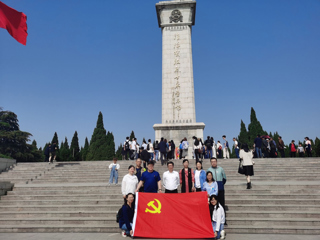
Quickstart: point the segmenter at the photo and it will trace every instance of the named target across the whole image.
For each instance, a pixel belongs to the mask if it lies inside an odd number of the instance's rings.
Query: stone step
[[[48,205],[50,204],[42,205],[24,205],[19,206],[13,205],[0,205],[0,212],[17,211],[32,211],[36,212],[41,211],[118,211],[122,205],[122,202],[121,204],[117,203],[97,204],[91,204],[83,205],[85,204],[73,205],[60,205],[57,202],[55,206],[54,204]],[[71,204],[70,200],[68,204]]]
[[[316,205],[310,204],[312,205],[307,205],[299,203],[295,204],[289,203],[285,205],[264,204],[229,204],[231,203],[225,205],[227,205],[227,210],[231,211],[240,211],[244,214],[249,211],[260,211],[261,213],[267,211],[304,211],[308,210],[309,211],[313,211],[317,212],[320,211],[320,205]]]
[[[271,199],[266,198],[262,199],[253,199],[249,198],[245,199],[227,199],[226,197],[225,202],[226,200],[226,205],[231,204],[262,204],[260,205],[267,204],[275,204],[279,205],[296,204],[301,203],[301,199],[275,199],[271,198]],[[320,200],[308,199],[304,199],[303,202],[305,204],[309,205],[313,204],[316,205],[320,205]]]
[[[116,199],[86,199],[66,200],[62,199],[56,200],[6,200],[4,199],[0,201],[2,206],[15,205],[19,206],[34,205],[51,205],[66,204],[71,203],[75,205],[92,204],[101,205],[110,203],[113,204],[120,202]],[[249,198],[247,199],[226,199],[226,205],[231,204],[261,204],[261,205],[269,203],[270,204],[284,205],[291,204],[296,204],[301,203],[301,199],[266,199],[268,198],[262,199],[253,199]],[[302,201],[305,204],[309,204],[320,205],[320,200],[306,199]]]
[[[116,216],[112,217],[80,217],[82,218],[76,217],[66,217],[58,218],[60,217],[54,218],[55,217],[49,218],[21,218],[17,219],[7,218],[0,218],[0,225],[8,224],[9,225],[16,225],[16,226],[28,224],[29,225],[36,225],[43,224],[48,225],[48,226],[53,224],[62,226],[70,224],[83,226],[90,225],[103,226],[108,225],[113,226],[111,225],[117,226],[116,220]]]
[[[228,222],[229,226],[225,226],[225,230],[228,235],[228,233],[233,234],[289,234],[310,235],[316,235],[320,234],[320,228],[317,226],[280,226],[282,225],[276,226],[252,226],[251,224],[249,228],[248,225],[230,225]],[[281,238],[279,235],[279,239]]]
[[[14,191],[8,191],[6,195],[11,196],[29,195],[31,196],[35,194],[39,196],[46,195],[52,195],[61,196],[70,195],[93,194],[115,194],[117,195],[122,192],[120,187],[115,187],[114,188],[110,188],[91,190],[92,189],[75,190],[71,189],[73,188],[61,190],[41,190],[35,189],[37,190],[36,194],[33,190],[28,191],[24,191],[22,188],[14,189]],[[289,194],[297,195],[306,194],[306,195],[313,194],[320,194],[320,190],[307,189],[291,191],[285,190],[260,190],[252,189],[249,191],[245,189],[241,190],[232,190],[226,187],[225,197],[236,194],[237,196],[242,195],[249,196],[265,194],[266,195],[291,195]]]
[[[123,198],[120,191],[118,194],[95,194],[75,195],[67,195],[63,196],[51,195],[27,195],[15,196],[9,195],[5,196],[1,196],[1,200],[60,200],[64,200],[87,199],[85,200],[93,199],[97,199],[101,200],[106,199],[104,200],[111,199],[116,200],[123,201]]]
[[[320,219],[320,208],[319,211],[263,211],[265,212],[259,211],[232,211],[229,207],[229,211],[227,213],[228,220],[230,218],[241,218],[246,219],[257,218],[261,218],[265,219],[270,218],[276,219],[277,218],[316,218]]]
[[[275,226],[283,226],[281,227],[288,226],[298,226],[296,227],[303,226],[318,226],[320,230],[320,219],[318,218],[305,218],[307,219],[299,218],[301,219],[295,218],[259,218],[247,217],[249,218],[241,217],[228,217],[227,220],[229,225],[246,225],[251,227],[252,226],[270,226],[268,227]]]
[[[65,200],[72,199],[70,200],[81,199],[107,199],[122,200],[121,190],[116,193],[110,194],[106,193],[90,194],[70,194],[70,193],[63,195],[37,195],[22,195],[11,195],[1,196],[1,200],[61,200]],[[284,194],[279,195],[273,194],[262,194],[258,195],[246,194],[241,195],[237,194],[226,194],[224,199],[231,200],[237,200],[248,199],[248,197],[254,200],[259,199],[264,199],[272,196],[273,199],[288,199],[292,200],[301,199],[301,194],[288,194],[290,195]],[[313,194],[304,194],[304,197],[309,199],[320,200],[320,194],[317,195]]]
[[[81,205],[100,205],[115,204],[119,202],[119,200],[115,199],[108,199],[110,200],[102,199],[85,199],[69,200],[65,200],[61,199],[63,200],[1,200],[1,204],[2,206],[6,206],[13,205],[18,206],[37,205],[57,205],[61,204],[62,205],[66,204]]]
[[[120,233],[121,231],[118,226],[119,225],[109,224],[104,224],[103,226],[91,225],[76,225],[72,224],[64,225],[48,225],[44,224],[38,225],[31,225],[27,224],[18,226],[14,225],[10,225],[6,224],[7,225],[1,225],[0,228],[0,232],[5,233],[68,233],[66,232],[73,233],[108,233]]]
[[[84,217],[86,218],[90,217],[99,218],[104,217],[117,219],[116,218],[117,211],[52,211],[34,212],[36,211],[29,212],[13,211],[11,212],[1,212],[0,217],[1,218],[13,218],[17,219],[36,218],[41,218],[39,219],[48,218],[67,218],[71,217],[73,218],[75,217],[80,218]]]

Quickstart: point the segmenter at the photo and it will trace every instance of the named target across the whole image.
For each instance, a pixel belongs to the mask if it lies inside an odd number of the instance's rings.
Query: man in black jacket
[[[142,147],[140,149],[139,158],[143,161],[143,165],[145,169],[147,167],[147,163],[150,159],[150,155],[148,151]]]
[[[161,164],[163,167],[166,157],[166,147],[167,149],[166,143],[165,143],[163,138],[161,138],[161,140],[158,146],[159,147],[160,155]]]

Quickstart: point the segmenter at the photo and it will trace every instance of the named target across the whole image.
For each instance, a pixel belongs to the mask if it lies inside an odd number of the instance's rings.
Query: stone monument
[[[162,136],[169,141],[173,139],[177,147],[184,137],[188,138],[189,145],[188,158],[192,157],[192,149],[193,145],[192,136],[203,138],[203,131],[205,124],[196,122],[193,73],[191,35],[192,27],[195,23],[196,1],[190,0],[173,0],[171,1],[162,1],[156,4],[156,8],[159,26],[162,31],[162,124],[154,124],[155,135],[155,139],[159,141]]]

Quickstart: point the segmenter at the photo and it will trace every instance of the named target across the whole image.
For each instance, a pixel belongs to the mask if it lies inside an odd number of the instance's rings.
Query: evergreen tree
[[[117,149],[115,156],[118,160],[122,160],[122,149],[123,147],[121,143],[120,144]]]
[[[59,141],[58,140],[58,136],[56,132],[55,132],[53,137],[51,143],[52,144],[55,142],[58,147]]]
[[[316,155],[314,156],[319,157],[320,157],[320,140],[317,136],[315,139],[315,148],[314,146],[315,153]]]
[[[71,157],[72,161],[79,161],[80,159],[80,152],[78,136],[77,131],[75,131],[70,147]]]
[[[67,137],[65,137],[65,140],[61,149],[60,150],[60,160],[63,161],[70,161],[71,159],[71,154],[68,142]]]
[[[108,160],[112,160],[115,155],[115,147],[114,138],[113,134],[108,131],[107,136],[107,144],[106,159]]]
[[[248,126],[249,146],[252,146],[254,142],[254,140],[257,136],[258,134],[261,135],[265,135],[266,133],[263,129],[261,124],[258,120],[256,116],[255,110],[251,106],[250,123]]]
[[[83,161],[87,160],[87,156],[89,149],[89,142],[87,136],[85,139],[85,143],[84,147],[81,151],[81,158]]]
[[[10,111],[2,111],[2,108],[0,108],[0,154],[3,156],[7,156],[11,158],[15,159],[19,162],[42,161],[42,155],[37,148],[35,150],[34,145],[28,143],[32,134],[27,132],[21,131],[19,127],[17,115]],[[33,143],[36,145],[36,142]]]
[[[245,125],[243,121],[241,120],[240,130],[240,134],[238,136],[238,140],[241,144],[243,143],[247,143],[247,144],[249,143],[249,139],[247,130]]]
[[[107,140],[106,131],[104,127],[103,120],[103,116],[101,112],[99,112],[99,114],[96,127],[91,138],[89,149],[89,151],[87,155],[87,160],[104,160],[106,159],[107,145]]]
[[[133,129],[132,132],[131,132],[129,140],[131,141],[134,137],[135,139],[135,135]]]

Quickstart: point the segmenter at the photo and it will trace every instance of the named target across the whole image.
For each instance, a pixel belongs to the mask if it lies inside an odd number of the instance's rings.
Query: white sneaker
[[[222,230],[220,235],[220,239],[225,239],[225,230]]]
[[[127,237],[126,232],[123,230],[121,234],[123,238],[124,237]]]

